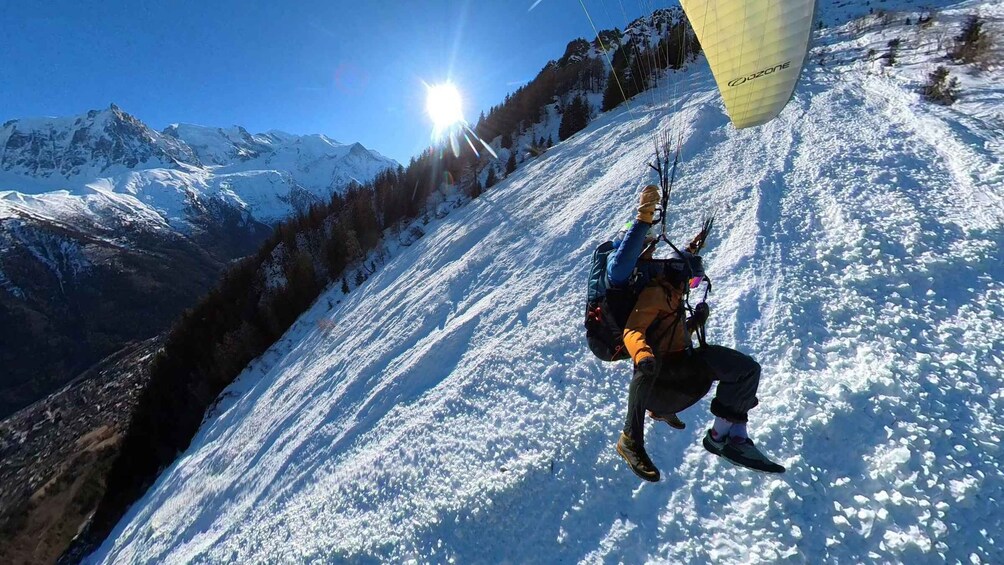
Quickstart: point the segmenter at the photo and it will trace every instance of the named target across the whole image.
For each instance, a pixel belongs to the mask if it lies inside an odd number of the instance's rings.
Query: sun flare
[[[444,83],[439,85],[427,86],[427,97],[426,110],[433,123],[436,132],[444,132],[459,123],[463,123],[462,104],[460,93],[454,85],[449,83]]]

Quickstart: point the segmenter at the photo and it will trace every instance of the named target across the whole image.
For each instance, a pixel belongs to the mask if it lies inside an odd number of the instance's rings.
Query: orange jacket
[[[649,282],[641,292],[634,308],[627,321],[623,334],[623,341],[635,364],[647,357],[657,356],[662,357],[668,353],[684,350],[691,344],[689,331],[683,306],[683,289],[674,287],[658,277]],[[655,339],[658,343],[648,343],[647,338]]]

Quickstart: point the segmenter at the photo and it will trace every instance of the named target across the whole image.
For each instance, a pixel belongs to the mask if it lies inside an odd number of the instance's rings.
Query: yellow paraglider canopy
[[[800,74],[808,47],[815,8],[815,0],[680,0],[705,53],[733,124],[738,129],[760,125],[776,117],[791,97]]]

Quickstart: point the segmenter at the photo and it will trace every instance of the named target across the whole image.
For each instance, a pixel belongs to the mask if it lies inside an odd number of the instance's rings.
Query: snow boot
[[[686,424],[674,413],[662,415],[659,415],[649,411],[649,416],[655,420],[665,422],[671,427],[678,430],[682,430],[686,428]]]
[[[744,438],[724,436],[716,440],[709,429],[704,438],[703,443],[706,450],[728,460],[736,465],[768,473],[785,473],[785,468],[769,458],[757,449],[753,441],[748,438]]]
[[[617,451],[628,464],[632,470],[636,475],[644,480],[657,483],[660,479],[660,473],[645,451],[644,446],[637,443],[626,435],[622,433],[616,447]]]

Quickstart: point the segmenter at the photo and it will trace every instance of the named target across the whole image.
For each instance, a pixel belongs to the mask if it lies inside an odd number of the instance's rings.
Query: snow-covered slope
[[[694,65],[680,83],[610,112],[436,226],[333,309],[325,297],[230,388],[189,449],[135,506],[92,560],[99,562],[263,562],[384,561],[453,562],[1001,562],[1004,558],[1004,469],[1001,462],[1004,356],[1004,174],[999,124],[1004,78],[999,69],[968,78],[962,101],[950,108],[923,103],[916,92],[934,54],[884,71],[867,61],[868,42],[883,46],[888,27],[863,30],[847,25],[825,30],[820,48],[847,55],[810,64],[792,102],[777,120],[749,131],[730,128],[706,66]],[[678,241],[694,235],[705,212],[718,211],[717,231],[705,259],[715,280],[709,340],[754,354],[764,367],[760,406],[751,414],[751,430],[763,449],[781,458],[789,472],[774,478],[731,467],[702,450],[699,441],[710,418],[707,399],[681,415],[690,425],[681,433],[650,422],[647,445],[664,478],[660,484],[641,483],[612,449],[623,420],[630,366],[596,361],[585,346],[580,325],[590,251],[631,217],[640,185],[647,182],[653,131],[672,122],[685,139],[670,228]],[[956,30],[964,14],[979,10],[1001,22],[1000,4],[967,2],[937,16],[944,29]],[[924,33],[916,26],[902,30],[921,42]]]

